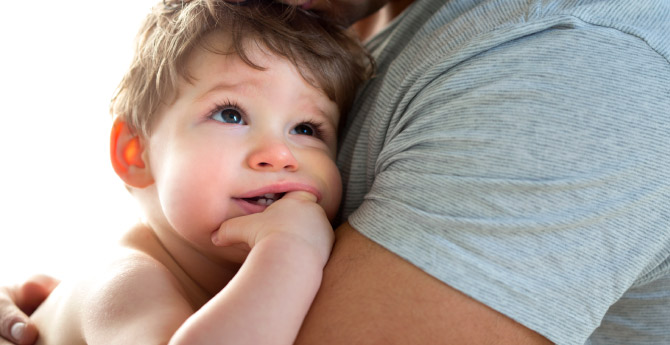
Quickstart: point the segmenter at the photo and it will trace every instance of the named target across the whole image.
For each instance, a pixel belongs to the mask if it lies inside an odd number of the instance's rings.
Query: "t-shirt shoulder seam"
[[[593,26],[611,29],[619,32],[625,35],[633,37],[643,42],[648,47],[662,58],[670,65],[670,57],[667,56],[650,42],[648,38],[635,31],[635,28],[629,25],[616,25],[616,23],[600,23],[595,20],[590,20],[583,17],[577,14],[571,14],[571,16],[580,21],[586,24]]]

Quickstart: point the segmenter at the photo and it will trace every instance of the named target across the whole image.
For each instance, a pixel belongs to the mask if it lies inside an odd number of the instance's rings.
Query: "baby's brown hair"
[[[250,40],[278,56],[285,58],[296,66],[303,78],[313,86],[321,90],[336,104],[343,115],[348,111],[355,95],[357,86],[372,76],[373,61],[354,36],[343,28],[315,14],[287,5],[259,0],[252,0],[237,4],[219,0],[165,0],[154,7],[145,20],[137,36],[134,56],[129,69],[119,85],[111,103],[111,112],[122,117],[132,130],[148,136],[160,104],[170,104],[175,98],[180,77],[189,80],[186,59],[196,46],[204,43],[203,38],[211,32],[221,31],[231,35],[233,52],[253,68],[263,69],[248,58],[245,48]],[[223,54],[232,52],[216,52]]]

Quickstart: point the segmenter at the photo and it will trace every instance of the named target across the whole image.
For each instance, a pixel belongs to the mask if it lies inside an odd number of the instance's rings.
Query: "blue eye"
[[[246,124],[241,113],[236,109],[229,107],[225,107],[215,111],[210,117],[214,120],[224,123],[235,124]]]
[[[291,132],[291,134],[305,135],[309,136],[313,136],[315,135],[317,131],[311,124],[303,123],[295,127]]]

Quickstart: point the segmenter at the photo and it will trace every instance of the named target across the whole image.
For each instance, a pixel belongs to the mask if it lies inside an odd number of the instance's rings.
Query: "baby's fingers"
[[[244,243],[253,246],[254,239],[253,238],[255,233],[252,228],[260,221],[257,219],[259,214],[254,214],[245,216],[229,219],[222,223],[218,230],[212,233],[211,239],[213,244],[217,246],[227,246],[240,243]]]
[[[317,196],[309,192],[303,191],[292,191],[294,192],[289,192],[281,199],[293,199],[301,201],[304,201],[317,202]]]
[[[263,212],[230,219],[222,223],[218,230],[213,233],[211,239],[213,244],[217,246],[227,246],[239,243],[244,243],[253,248],[258,241],[269,234],[275,232],[296,232],[310,225],[304,221],[315,217],[326,219],[324,212],[321,207],[316,204],[317,198],[313,193],[302,191],[293,191],[288,193],[270,206]]]

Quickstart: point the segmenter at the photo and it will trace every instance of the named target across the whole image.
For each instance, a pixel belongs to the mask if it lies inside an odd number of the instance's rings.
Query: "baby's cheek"
[[[326,179],[327,191],[327,195],[325,195],[322,205],[327,214],[329,219],[333,219],[337,213],[340,204],[342,192],[342,184],[341,177],[337,168],[333,162]]]
[[[170,183],[163,188],[164,193],[160,196],[163,209],[167,220],[175,232],[192,243],[197,244],[210,244],[210,237],[211,232],[218,228],[221,222],[220,215],[225,213],[218,208],[222,205],[211,198],[211,190],[204,189],[192,180],[181,180]]]

